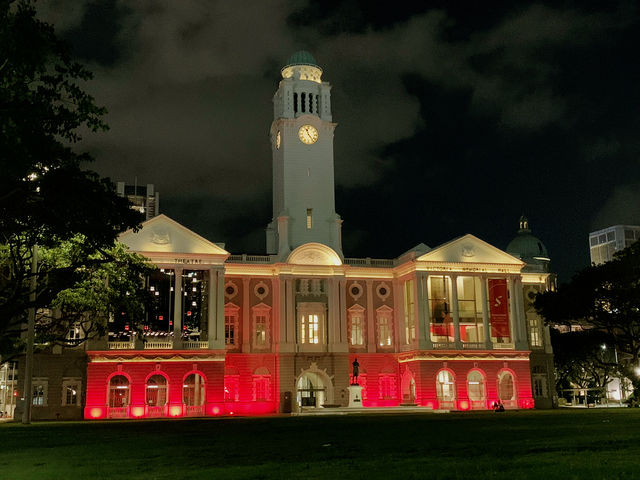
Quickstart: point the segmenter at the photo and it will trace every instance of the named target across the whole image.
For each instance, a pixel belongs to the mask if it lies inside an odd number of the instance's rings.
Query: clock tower
[[[268,254],[277,254],[280,260],[285,260],[291,251],[303,244],[315,242],[329,246],[342,257],[341,238],[341,218],[335,211],[333,141],[335,125],[332,121],[330,98],[330,83],[321,81],[322,71],[311,54],[301,50],[290,57],[285,67],[281,70],[282,78],[273,99],[274,117],[270,130],[273,164],[273,219],[266,229]]]

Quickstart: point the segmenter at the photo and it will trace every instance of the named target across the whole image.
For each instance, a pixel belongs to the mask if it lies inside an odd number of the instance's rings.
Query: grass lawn
[[[26,426],[15,423],[0,424],[0,480],[36,479],[222,479],[299,478],[322,479],[346,478],[431,479],[580,479],[640,479],[640,409],[563,410],[552,411],[527,411],[498,414],[491,412],[444,414],[308,417],[230,418],[183,420],[36,423]]]

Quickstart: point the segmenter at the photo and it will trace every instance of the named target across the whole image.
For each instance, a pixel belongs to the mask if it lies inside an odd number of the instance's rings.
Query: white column
[[[394,279],[393,283],[394,299],[393,339],[396,350],[404,349],[405,343],[406,345],[404,318],[404,299],[402,287],[399,281]]]
[[[339,351],[348,352],[347,325],[346,295],[346,279],[342,276],[338,281],[338,309],[339,307],[338,315],[338,322],[337,341],[339,345]]]
[[[432,349],[432,344],[430,336],[430,318],[428,304],[426,300],[427,296],[426,290],[427,286],[427,275],[423,272],[417,272],[416,281],[416,295],[417,323],[418,348],[423,349]]]
[[[518,333],[518,344],[516,345],[516,349],[525,350],[529,348],[526,327],[526,317],[524,309],[524,303],[522,282],[520,277],[515,277],[513,284],[513,291],[515,299],[516,313],[515,318],[515,322]]]
[[[374,309],[372,280],[365,280],[367,297],[366,316],[366,326],[367,348],[368,353],[376,353],[376,333],[375,314]]]
[[[212,274],[211,283],[215,282],[215,291],[216,303],[214,325],[215,327],[209,336],[209,348],[217,350],[225,350],[225,334],[224,330],[225,326],[224,317],[224,267],[216,267],[211,270]]]
[[[462,344],[460,339],[459,318],[459,307],[458,303],[457,282],[457,275],[452,275],[451,278],[452,286],[451,290],[452,304],[452,313],[454,329],[454,341],[456,349],[462,349]]]
[[[281,341],[280,318],[281,320],[280,297],[280,285],[279,280],[276,276],[271,279],[272,303],[272,316],[270,324],[271,326],[271,343],[273,351],[278,351]]]
[[[182,281],[183,267],[176,266],[174,269],[175,276],[174,295],[174,318],[173,331],[174,335],[173,342],[174,349],[182,349],[182,303],[183,299],[182,288]]]
[[[250,278],[242,278],[242,285],[243,289],[242,292],[243,296],[242,309],[242,353],[248,353],[251,351],[251,327],[250,296],[251,294],[249,290],[250,282]]]
[[[216,323],[217,301],[217,287],[215,270],[213,268],[209,268],[206,272],[208,276],[208,297],[207,320],[207,342],[216,335]],[[204,341],[202,337],[199,340]]]
[[[484,337],[485,349],[492,349],[493,347],[491,339],[491,334],[489,324],[489,314],[488,293],[487,278],[483,276],[481,279],[481,299],[483,307],[482,313],[483,323]]]
[[[289,346],[289,351],[294,351],[297,342],[296,327],[297,324],[295,302],[295,295],[293,283],[295,281],[291,278],[287,278],[285,281],[284,297],[285,305],[285,315],[281,322],[281,327],[286,333],[286,341]]]

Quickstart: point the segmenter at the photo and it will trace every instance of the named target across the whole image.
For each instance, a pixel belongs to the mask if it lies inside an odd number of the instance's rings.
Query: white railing
[[[114,342],[108,342],[108,348],[111,349],[116,350],[131,349],[135,349],[135,343],[130,341],[116,341]]]
[[[203,349],[208,349],[209,347],[208,341],[184,341],[183,344],[184,349],[192,350]]]
[[[253,255],[243,254],[241,255],[230,255],[226,261],[228,263],[270,263],[272,260],[272,256],[268,255]]]
[[[373,259],[368,257],[366,258],[345,258],[344,263],[353,266],[383,267],[394,267],[394,259]]]
[[[485,344],[481,342],[465,342],[461,345],[463,345],[463,349],[481,349],[485,348]]]
[[[516,348],[515,347],[514,343],[493,343],[493,348],[496,349],[506,349],[513,350]]]
[[[171,341],[151,341],[147,340],[144,344],[144,349],[172,349],[173,347],[173,342]]]
[[[432,345],[434,350],[435,349],[452,349],[456,348],[454,343],[444,342],[434,342]]]

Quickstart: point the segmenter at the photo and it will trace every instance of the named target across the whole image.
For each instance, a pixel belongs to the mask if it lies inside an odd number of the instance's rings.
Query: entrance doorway
[[[326,404],[332,403],[332,387],[330,379],[324,372],[307,370],[299,378],[296,384],[297,396],[297,405],[299,410],[304,407],[311,408],[319,408]]]

